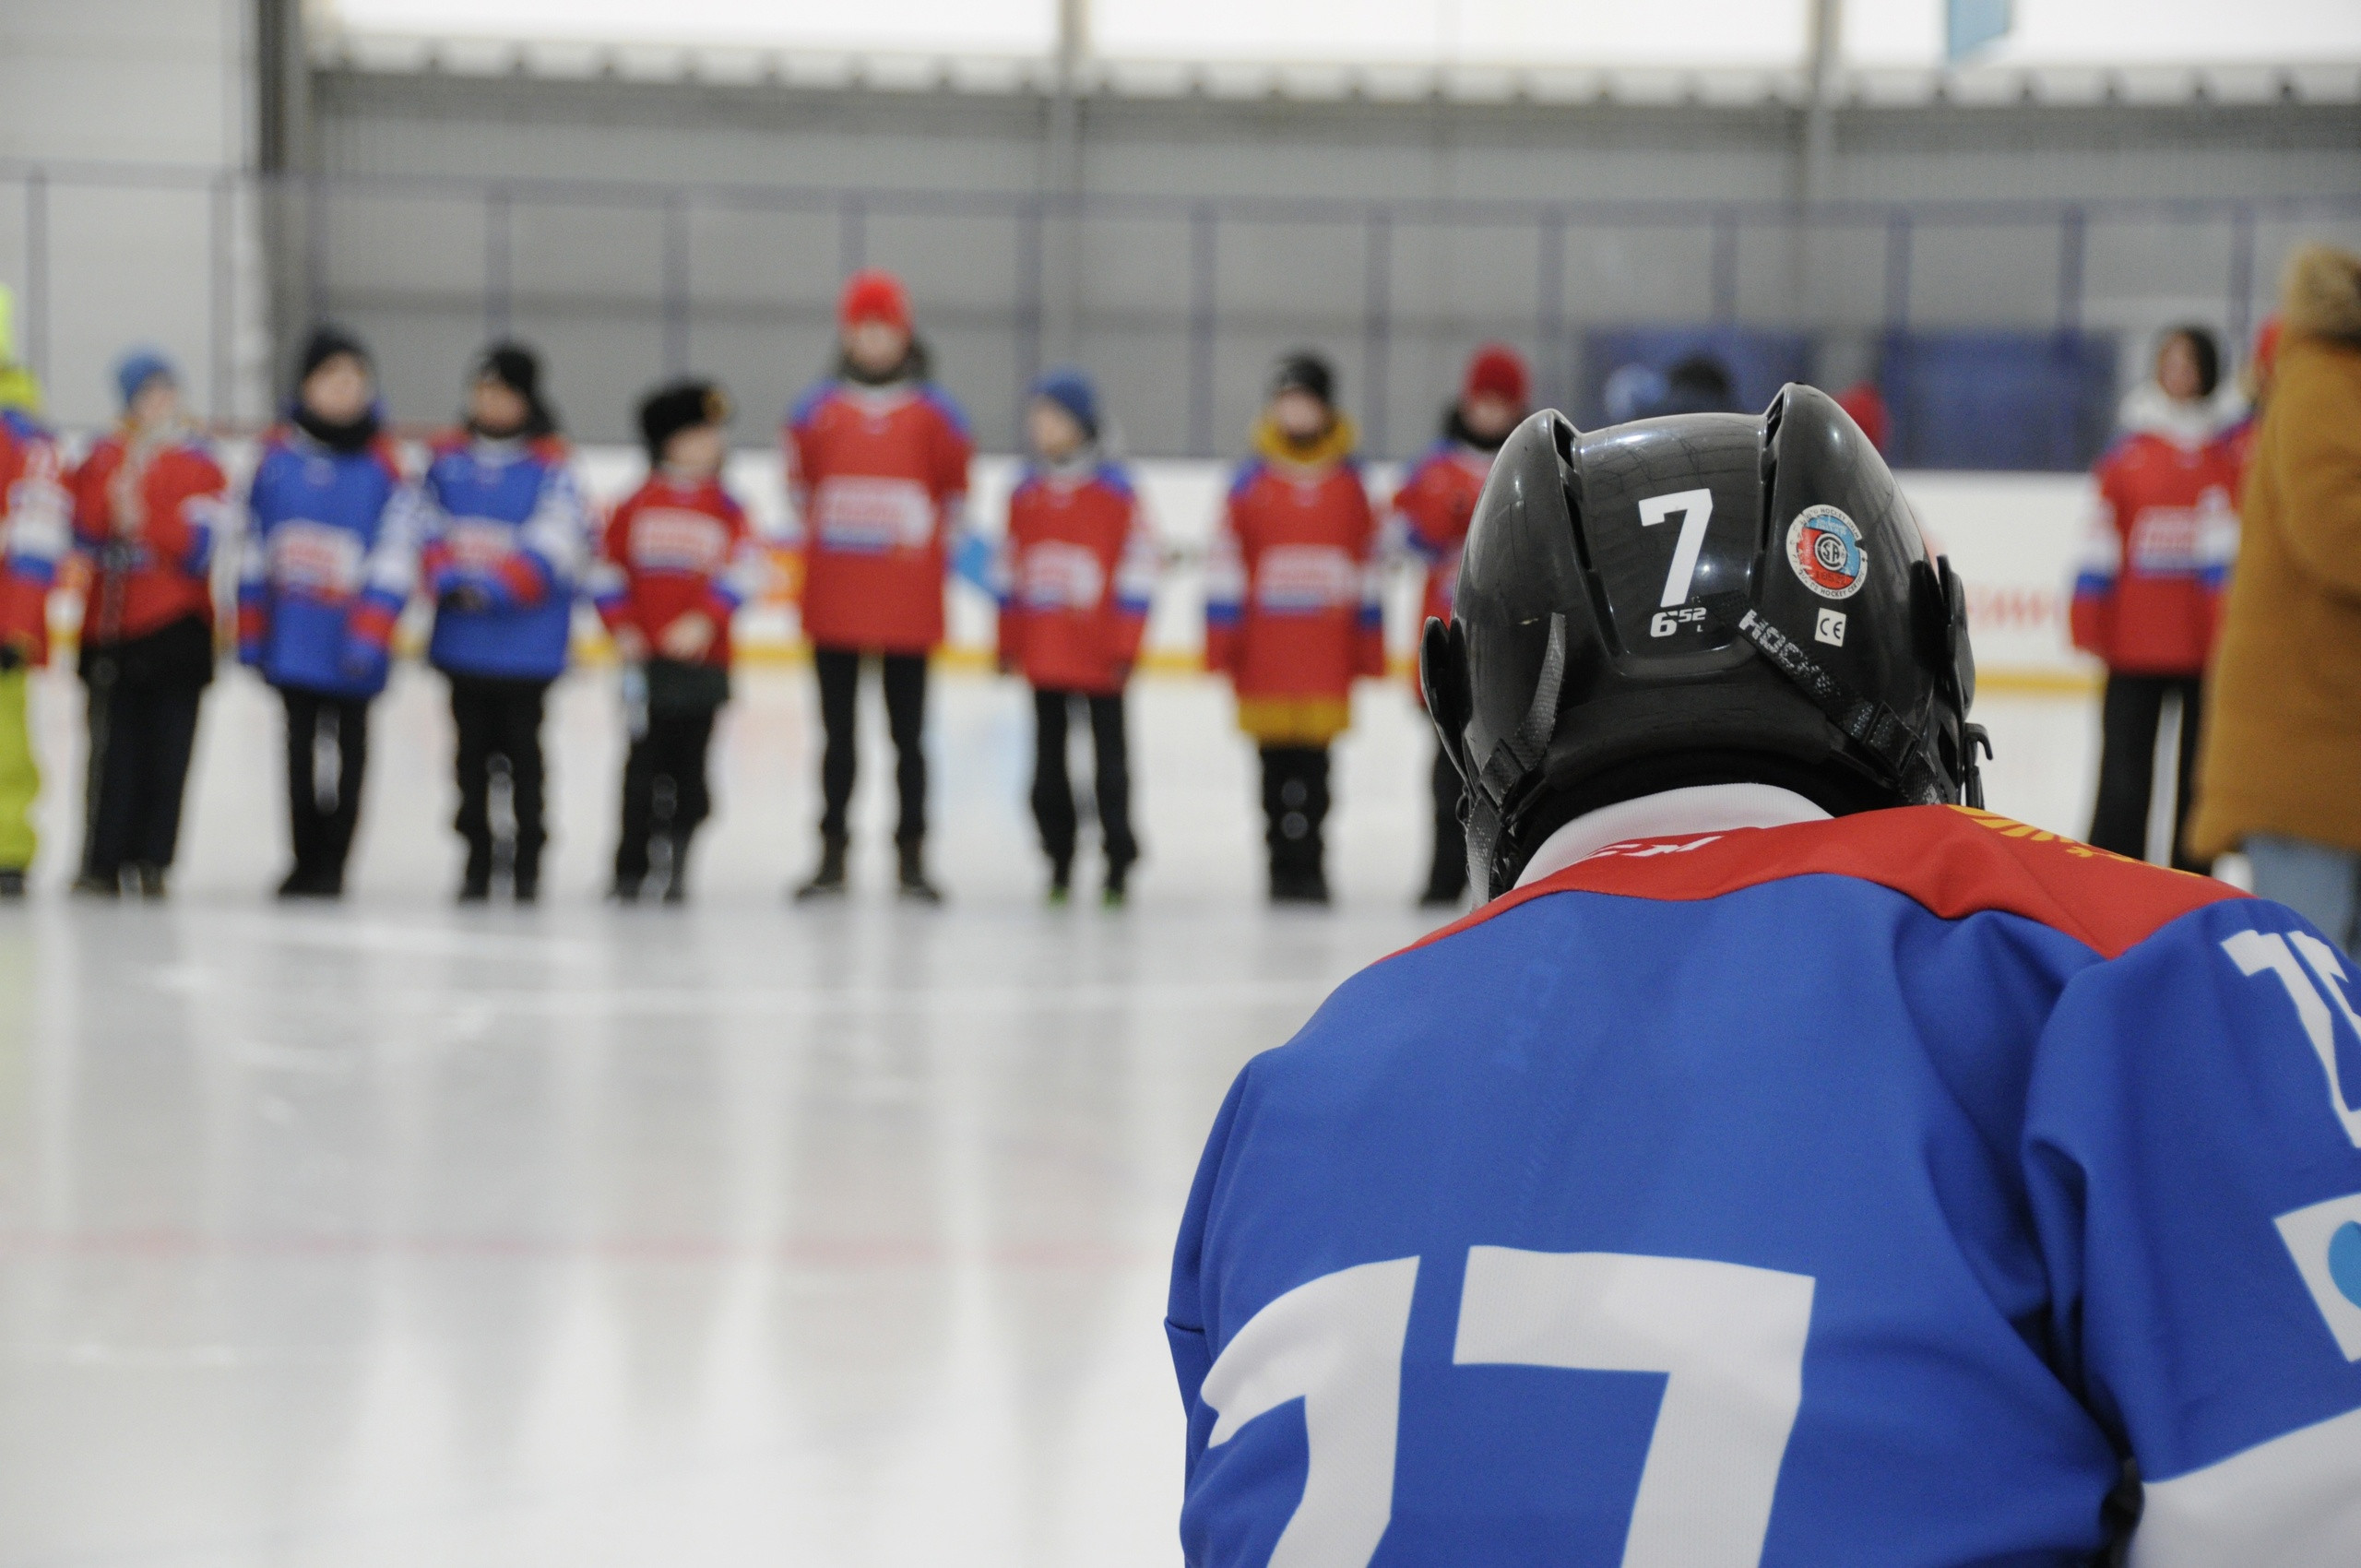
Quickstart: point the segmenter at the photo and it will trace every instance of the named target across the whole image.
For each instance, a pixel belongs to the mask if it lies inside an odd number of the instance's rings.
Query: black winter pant
[[[295,865],[290,883],[300,890],[338,894],[357,823],[367,762],[369,700],[338,697],[293,688],[280,689],[287,714],[287,753],[291,833]],[[333,766],[324,770],[318,764],[330,759]]]
[[[846,837],[848,814],[857,775],[856,733],[857,695],[862,655],[858,649],[817,647],[813,655],[825,735],[822,772],[825,808],[820,831],[827,838]],[[882,654],[883,683],[889,729],[896,750],[899,811],[896,842],[909,846],[923,840],[926,830],[927,766],[922,745],[929,663],[924,654]]]
[[[83,876],[112,886],[126,866],[170,867],[174,858],[203,686],[184,672],[171,679],[141,681],[99,653],[85,661],[89,741]]]
[[[545,767],[541,736],[548,681],[487,677],[451,672],[451,705],[457,733],[456,767],[459,804],[454,826],[469,848],[468,877],[473,883],[492,874],[497,848],[490,807],[494,773],[504,769],[515,826],[511,862],[514,878],[522,885],[537,881],[545,836]]]
[[[652,846],[659,837],[670,841],[673,881],[681,882],[690,838],[710,812],[707,758],[718,707],[650,711],[645,731],[634,740],[626,757],[621,803],[621,836],[613,865],[617,889],[635,895],[650,870]]]
[[[1265,813],[1270,870],[1275,884],[1323,876],[1324,856],[1323,825],[1331,804],[1329,752],[1325,746],[1265,746],[1261,748],[1263,804]]]
[[[1037,747],[1031,802],[1043,847],[1062,885],[1065,880],[1075,852],[1077,817],[1066,755],[1070,713],[1076,701],[1086,704],[1094,744],[1094,787],[1103,849],[1110,874],[1117,877],[1138,857],[1130,822],[1127,746],[1123,694],[1086,695],[1037,688],[1034,695],[1037,727]]]
[[[1433,814],[1433,849],[1425,898],[1439,902],[1457,899],[1465,895],[1468,885],[1465,835],[1459,812],[1465,788],[1458,772],[1438,740],[1430,777]]]
[[[2188,858],[2183,841],[2190,809],[2201,706],[2201,683],[2198,678],[2108,673],[2103,703],[2102,750],[2096,802],[2089,841],[2095,847],[2137,859],[2145,858],[2155,776],[2154,753],[2164,707],[2168,698],[2177,702],[2180,713],[2172,865],[2191,872],[2204,869]]]

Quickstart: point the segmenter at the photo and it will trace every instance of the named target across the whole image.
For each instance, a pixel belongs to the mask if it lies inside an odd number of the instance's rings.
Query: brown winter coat
[[[2251,834],[2273,834],[2361,852],[2361,257],[2316,244],[2290,258],[2283,289],[2283,341],[2270,399],[2259,427],[2241,503],[2243,538],[2208,695],[2196,814],[2189,830],[2192,850],[2202,859],[2234,849]]]

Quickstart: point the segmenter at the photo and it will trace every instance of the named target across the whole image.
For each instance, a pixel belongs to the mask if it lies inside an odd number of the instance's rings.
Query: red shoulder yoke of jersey
[[[2060,932],[2111,960],[2180,916],[2216,901],[2246,896],[2225,883],[2124,858],[1993,814],[1960,807],[1896,808],[1822,822],[1636,840],[1615,844],[1548,877],[1503,896],[1412,945],[1412,951],[1552,893],[1588,892],[1668,901],[1701,900],[1800,875],[1845,875],[1888,887],[1947,920],[1992,910],[2015,914]]]

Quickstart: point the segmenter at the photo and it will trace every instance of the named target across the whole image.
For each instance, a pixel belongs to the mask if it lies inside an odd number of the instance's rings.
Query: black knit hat
[[[491,345],[481,352],[472,379],[497,381],[530,403],[539,404],[541,366],[537,353],[526,345],[509,339]]]
[[[541,364],[536,350],[516,339],[504,339],[481,350],[471,375],[474,381],[494,381],[514,392],[527,402],[528,412],[522,434],[533,436],[552,434],[557,428],[556,413],[545,403],[540,391]]]
[[[1269,386],[1269,396],[1274,398],[1287,391],[1302,391],[1333,409],[1335,401],[1335,373],[1326,359],[1315,351],[1304,350],[1291,352],[1282,357],[1274,371]]]
[[[329,324],[321,324],[314,328],[305,341],[300,357],[297,382],[299,386],[328,361],[338,356],[351,356],[365,368],[374,368],[373,359],[367,348],[358,337],[341,327]]]
[[[727,424],[733,411],[727,393],[718,384],[706,380],[685,379],[665,384],[645,398],[637,410],[639,424],[650,463],[661,465],[666,445],[674,435],[702,424]]]

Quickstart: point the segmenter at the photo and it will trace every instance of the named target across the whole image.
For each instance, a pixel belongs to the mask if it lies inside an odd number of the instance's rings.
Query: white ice
[[[1182,1431],[1159,1322],[1171,1234],[1209,1118],[1244,1058],[1284,1040],[1337,980],[1428,928],[1408,904],[1425,863],[1427,734],[1402,684],[1365,686],[1340,762],[1333,911],[1273,913],[1261,906],[1252,756],[1211,682],[1165,677],[1134,687],[1134,766],[1146,860],[1128,910],[1045,909],[1025,801],[1031,717],[1021,687],[975,675],[941,679],[931,717],[936,862],[954,900],[942,912],[896,908],[886,894],[890,770],[874,715],[865,753],[856,898],[836,909],[790,909],[781,892],[808,865],[816,809],[809,674],[773,669],[746,675],[718,740],[719,817],[697,847],[688,910],[600,907],[621,744],[610,676],[587,671],[561,686],[552,719],[557,843],[544,907],[457,910],[448,719],[435,678],[406,671],[380,709],[351,899],[334,909],[267,902],[284,855],[276,705],[243,672],[209,696],[175,897],[164,907],[71,902],[59,891],[77,835],[76,687],[53,674],[37,691],[51,835],[35,897],[0,914],[0,1568],[494,1568],[809,1563],[829,1568],[1172,1564]],[[2082,826],[2094,735],[2087,700],[2000,695],[1983,706],[1998,743],[1992,806],[2061,832]]]

